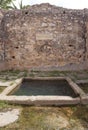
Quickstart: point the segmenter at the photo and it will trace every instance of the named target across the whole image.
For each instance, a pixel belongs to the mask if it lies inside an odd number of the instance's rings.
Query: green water
[[[59,80],[25,80],[27,81],[23,81],[22,85],[16,90],[15,91],[13,94],[14,95],[26,95],[30,96],[35,95],[33,96],[40,95],[46,95],[53,96],[53,95],[64,96],[62,95],[67,96],[76,97],[75,93],[74,92],[67,82],[68,81],[63,80],[59,81],[61,80],[57,81]]]

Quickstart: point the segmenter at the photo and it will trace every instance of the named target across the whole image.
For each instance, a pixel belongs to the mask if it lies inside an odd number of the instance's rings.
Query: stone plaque
[[[53,34],[51,33],[46,33],[48,34],[44,33],[40,33],[36,34],[36,40],[52,40],[53,38]]]

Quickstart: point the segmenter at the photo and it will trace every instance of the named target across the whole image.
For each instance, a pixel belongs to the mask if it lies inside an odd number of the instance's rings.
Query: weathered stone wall
[[[88,11],[87,9],[83,10],[71,10],[58,7],[47,4],[43,4],[39,5],[35,5],[26,10],[16,10],[5,12],[7,11],[0,11],[0,64],[4,63],[5,64],[7,68],[12,69],[10,68],[17,69],[29,69],[38,68],[45,69],[43,68],[54,69],[60,69],[64,70],[65,69],[83,69],[87,68],[88,54],[88,38],[87,33],[88,35]]]

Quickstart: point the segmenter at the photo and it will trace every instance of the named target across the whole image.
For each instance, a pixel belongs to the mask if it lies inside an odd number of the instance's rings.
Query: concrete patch
[[[14,122],[18,119],[20,111],[18,110],[20,109],[13,109],[13,110],[5,112],[0,112],[0,127],[5,127],[3,126],[9,125],[9,124]]]

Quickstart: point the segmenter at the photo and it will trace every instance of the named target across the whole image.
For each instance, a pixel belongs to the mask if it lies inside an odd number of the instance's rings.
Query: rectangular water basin
[[[21,79],[18,83],[12,86],[12,87],[10,86],[1,94],[4,95],[4,100],[6,97],[6,100],[11,102],[21,104],[38,105],[66,105],[79,104],[80,102],[80,94],[82,93],[81,90],[70,78],[58,77],[52,78],[54,77],[40,77],[36,78],[25,78]]]
[[[79,95],[75,94],[73,90],[70,86],[66,80],[59,80],[58,82],[58,79],[54,79],[50,80],[49,79],[45,80],[37,79],[39,80],[35,79],[24,79],[22,82],[22,84],[14,90],[11,94],[11,95],[15,95],[19,96],[23,95],[30,96],[35,96],[42,95],[46,96],[44,95],[49,96],[64,96],[62,95],[66,96],[70,96],[74,98],[78,96]]]

